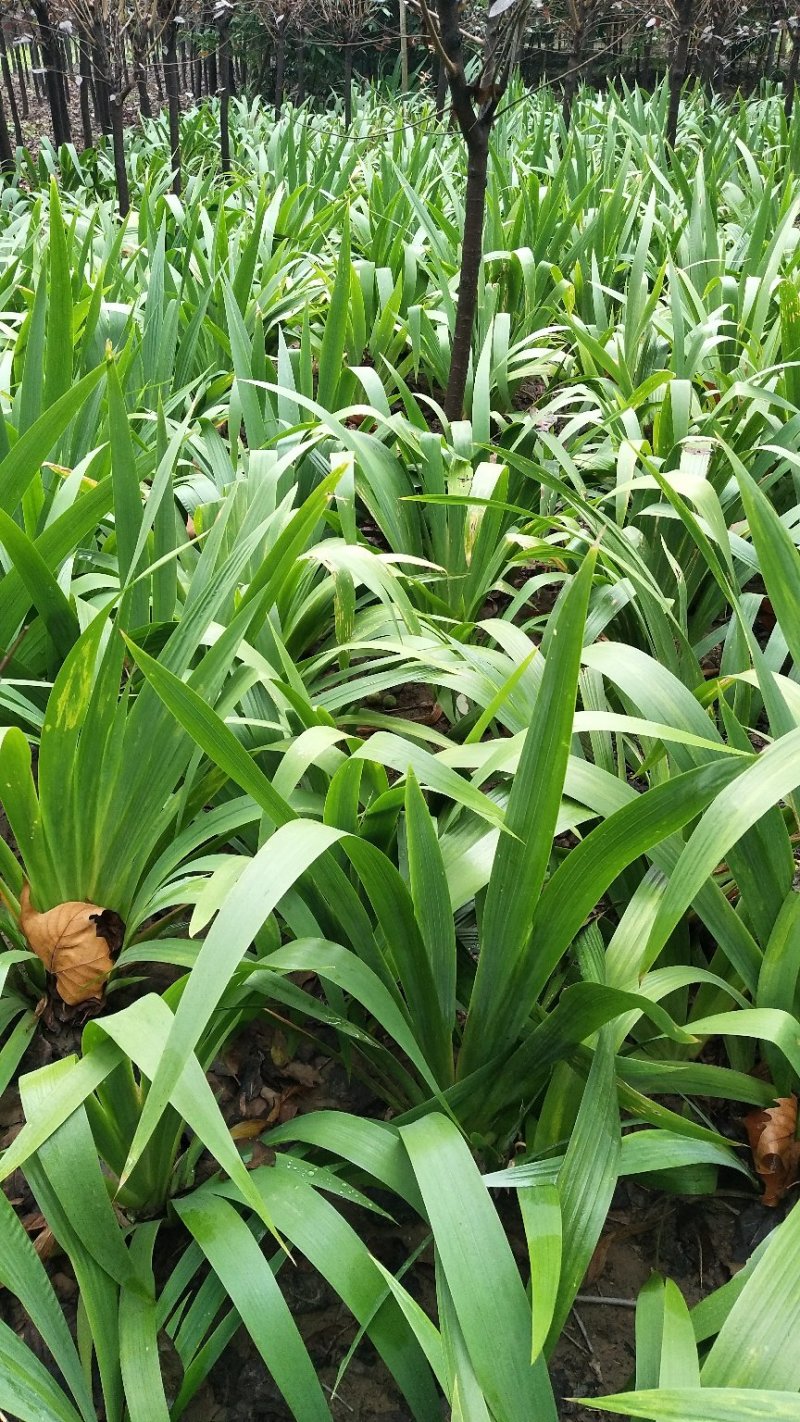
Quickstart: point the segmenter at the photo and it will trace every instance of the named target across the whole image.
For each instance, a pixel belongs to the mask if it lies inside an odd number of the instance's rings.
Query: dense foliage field
[[[780,94],[729,103],[689,96],[675,152],[663,140],[668,96],[624,89],[578,97],[568,133],[555,97],[512,89],[495,124],[479,304],[464,420],[443,417],[465,200],[460,140],[421,103],[405,110],[362,95],[348,135],[329,114],[232,102],[233,178],[220,183],[214,105],[185,117],[183,196],[172,194],[166,120],[148,120],[126,145],[132,213],[117,219],[111,149],[21,154],[0,198],[0,798],[6,819],[0,844],[0,1090],[19,1088],[23,1122],[0,1157],[0,1280],[26,1311],[47,1352],[0,1322],[0,1407],[17,1419],[152,1422],[184,1416],[240,1325],[249,1332],[292,1417],[309,1422],[337,1417],[283,1294],[299,1256],[326,1278],[384,1361],[417,1422],[447,1414],[467,1422],[545,1422],[558,1415],[547,1367],[591,1261],[619,1180],[635,1175],[652,1190],[697,1196],[731,1184],[784,1210],[798,1169],[800,910],[795,858],[800,762],[800,121],[786,122]],[[655,1276],[639,1300],[632,1390],[593,1402],[623,1416],[721,1422],[800,1417],[800,1209],[794,1208],[733,1279],[690,1311],[674,1285]],[[362,1109],[253,1112],[224,1113],[207,1074],[235,1041],[266,1021],[279,1027],[286,1062],[308,1043],[361,1085]],[[394,1273],[371,1253],[359,1223],[379,1209],[422,1221],[435,1246],[436,1316],[418,1303],[415,1255]],[[78,1282],[77,1320],[67,1317],[14,1200],[26,1191]],[[509,1193],[518,1208],[530,1263],[521,1266],[507,1235]],[[159,1333],[171,1339],[180,1377],[163,1375]],[[739,1120],[746,1113],[759,1180]]]

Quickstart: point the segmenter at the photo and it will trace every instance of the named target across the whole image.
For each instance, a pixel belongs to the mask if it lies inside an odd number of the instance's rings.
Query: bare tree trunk
[[[345,129],[349,131],[352,124],[353,74],[353,45],[349,42],[345,45],[344,58],[344,121]]]
[[[163,79],[163,50],[160,46],[153,49],[152,60],[152,65],[154,76],[157,98],[160,105],[164,102],[165,94]]]
[[[176,31],[174,20],[170,19],[164,31],[164,76],[167,93],[172,171],[172,190],[175,195],[180,196],[182,188],[180,135],[180,106],[176,44]]]
[[[407,93],[409,88],[409,64],[408,41],[407,6],[406,0],[399,0],[400,42],[401,76],[401,86],[403,93]]]
[[[80,89],[80,108],[84,149],[93,147],[93,135],[90,106],[91,61],[88,43],[85,37],[81,36],[78,41],[79,45]]]
[[[436,107],[437,117],[440,121],[444,119],[448,89],[447,72],[443,61],[440,59],[438,63],[436,94]]]
[[[791,120],[793,110],[798,70],[800,63],[800,25],[796,25],[792,33],[792,46],[785,84],[784,110],[787,121]]]
[[[468,162],[464,228],[456,318],[448,383],[444,407],[448,420],[454,420],[462,418],[465,390],[467,381],[483,251],[483,234],[489,151],[489,130],[477,125],[468,146]]]
[[[66,73],[60,69],[60,47],[56,44],[56,53],[59,57],[54,75],[61,115],[63,138],[64,143],[72,142],[71,123],[68,102],[68,83]]]
[[[562,100],[562,115],[564,123],[568,126],[570,122],[573,102],[580,82],[581,74],[581,67],[584,55],[586,40],[586,24],[582,22],[574,29],[572,46],[564,81]]]
[[[41,101],[45,93],[45,89],[42,82],[42,72],[44,68],[44,61],[35,38],[31,42],[32,76],[35,96],[38,101]]]
[[[642,82],[649,86],[651,82],[652,54],[652,31],[648,30],[644,41],[642,61]]]
[[[17,73],[17,79],[19,83],[19,99],[21,115],[24,121],[30,113],[30,107],[28,103],[28,86],[25,80],[25,58],[21,44],[15,44],[11,51],[14,57],[14,63]]]
[[[285,30],[281,23],[276,39],[275,50],[275,116],[276,124],[280,119],[283,105],[284,93],[285,51]]]
[[[448,77],[454,113],[466,145],[468,158],[464,227],[456,317],[444,409],[448,420],[459,420],[463,414],[483,250],[483,238],[490,135],[501,93],[493,89],[489,94],[476,94],[474,86],[467,80],[464,69],[458,0],[438,0],[439,35],[443,52],[447,59]]]
[[[675,148],[682,88],[686,78],[690,43],[694,14],[694,0],[680,0],[678,7],[678,28],[669,75],[669,102],[666,133],[666,140],[670,147]]]
[[[306,52],[305,43],[302,38],[298,44],[297,67],[297,103],[300,105],[305,102],[306,92]]]
[[[147,85],[147,73],[146,56],[147,50],[146,37],[139,32],[133,39],[134,71],[139,103],[140,114],[144,118],[152,118],[153,112]]]
[[[61,59],[57,35],[52,24],[47,0],[31,0],[32,6],[40,31],[40,43],[45,71],[45,82],[52,119],[54,143],[56,147],[71,141],[70,125],[61,70]]]
[[[0,23],[0,66],[8,97],[9,108],[11,113],[17,146],[23,146],[24,141],[9,62],[5,34]]]
[[[121,98],[114,98],[111,103],[112,137],[115,174],[119,212],[122,218],[126,218],[130,210],[130,197],[128,179],[125,160],[123,104]]]
[[[70,85],[73,78],[73,73],[71,59],[71,40],[67,35],[58,34],[57,40],[59,56],[60,81],[63,90],[64,102],[64,111],[69,125],[71,126],[70,113]]]
[[[229,175],[231,170],[229,115],[230,89],[229,77],[230,67],[230,14],[226,12],[219,26],[219,53],[220,123],[220,149],[221,171],[223,175]]]
[[[709,43],[706,49],[702,66],[702,81],[708,101],[713,98],[715,82],[718,71],[718,55],[713,44]]]
[[[15,169],[15,163],[2,93],[0,91],[0,173],[7,174],[13,174]]]
[[[111,91],[110,68],[107,39],[101,15],[95,13],[91,51],[93,75],[93,85],[95,100],[95,116],[104,135],[112,134]]]
[[[762,67],[763,77],[768,80],[775,78],[777,48],[780,36],[778,28],[771,25],[767,32]]]

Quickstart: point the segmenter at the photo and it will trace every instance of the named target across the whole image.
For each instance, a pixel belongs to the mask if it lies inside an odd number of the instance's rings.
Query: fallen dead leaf
[[[89,902],[68,901],[42,913],[37,912],[31,904],[28,884],[23,887],[20,903],[20,923],[30,947],[42,961],[47,971],[55,976],[57,992],[62,1001],[72,1006],[102,997],[106,981],[114,965],[114,956],[121,948],[124,935],[124,923],[114,911]]]
[[[247,1141],[255,1139],[265,1131],[265,1124],[263,1119],[251,1119],[238,1122],[230,1128],[230,1134],[233,1140],[240,1141]]]
[[[256,1140],[253,1144],[249,1159],[245,1161],[246,1167],[249,1171],[265,1166],[274,1166],[276,1159],[276,1152],[271,1148],[267,1146],[260,1140]]]
[[[282,1075],[295,1081],[299,1084],[309,1088],[320,1085],[322,1079],[320,1073],[311,1064],[297,1060],[286,1063],[282,1070]]]
[[[24,1216],[22,1220],[23,1227],[32,1239],[36,1253],[44,1263],[59,1252],[59,1247],[51,1229],[44,1218],[39,1212]]]
[[[800,1142],[796,1137],[798,1110],[798,1097],[792,1096],[777,1098],[773,1107],[751,1111],[742,1120],[747,1132],[756,1170],[765,1184],[761,1203],[772,1208],[781,1201],[790,1187],[797,1181],[800,1170]]]
[[[267,1086],[263,1086],[261,1094],[269,1107],[267,1117],[261,1119],[264,1128],[268,1125],[284,1124],[292,1120],[298,1114],[299,1104],[296,1098],[300,1090],[297,1085],[293,1085],[282,1091],[277,1091]]]

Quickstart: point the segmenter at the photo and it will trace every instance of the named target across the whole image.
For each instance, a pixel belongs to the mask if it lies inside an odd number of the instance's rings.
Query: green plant
[[[0,206],[0,802],[0,1087],[19,1082],[25,1123],[0,1160],[4,1179],[20,1169],[79,1286],[75,1340],[13,1208],[6,1202],[0,1277],[51,1344],[57,1379],[8,1328],[0,1329],[0,1406],[21,1417],[145,1419],[183,1416],[242,1323],[295,1416],[321,1422],[332,1412],[282,1289],[296,1249],[321,1273],[383,1358],[414,1416],[429,1422],[441,1394],[455,1415],[499,1422],[555,1413],[547,1371],[621,1178],[679,1194],[713,1193],[732,1170],[745,1191],[753,1176],[726,1132],[741,1103],[762,1107],[797,1090],[800,953],[795,863],[800,722],[798,668],[798,128],[774,93],[722,103],[687,94],[676,149],[663,142],[666,95],[620,88],[576,96],[568,134],[552,96],[512,89],[494,124],[478,306],[461,419],[443,418],[464,200],[458,145],[422,105],[405,127],[384,94],[363,95],[346,136],[336,115],[233,101],[230,182],[217,181],[217,114],[207,106],[184,116],[179,199],[163,120],[148,121],[126,144],[132,215],[116,222],[109,149],[21,154]],[[795,1409],[794,1212],[738,1279],[688,1313],[671,1285],[653,1281],[639,1301],[637,1387],[607,1405],[644,1417]],[[270,1020],[369,1088],[367,1113],[315,1111],[265,1132],[253,1154],[239,1150],[207,1077],[218,1054]],[[36,911],[110,909],[124,923],[119,954],[89,1006],[64,1002],[25,934],[25,887]],[[415,1254],[392,1273],[369,1252],[364,1219],[399,1202],[434,1246],[435,1291],[421,1302]],[[493,1193],[515,1189],[530,1263],[517,1265]],[[752,1369],[744,1363],[743,1334],[778,1311],[781,1320]],[[36,1030],[72,1054],[31,1071]],[[167,1335],[181,1365],[174,1384],[158,1356]]]

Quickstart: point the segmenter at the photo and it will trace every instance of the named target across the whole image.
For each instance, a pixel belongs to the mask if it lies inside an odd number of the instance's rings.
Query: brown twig
[[[447,54],[442,44],[441,38],[436,28],[425,0],[419,0],[420,11],[432,43],[440,59],[450,74],[456,74],[458,71],[457,67]]]
[[[626,1309],[635,1309],[637,1305],[635,1300],[621,1297],[597,1295],[598,1296],[580,1294],[576,1296],[575,1302],[582,1306],[589,1305],[604,1305],[617,1308]]]
[[[27,634],[29,630],[29,624],[26,624],[19,633],[9,649],[0,660],[0,676],[9,664]]]

